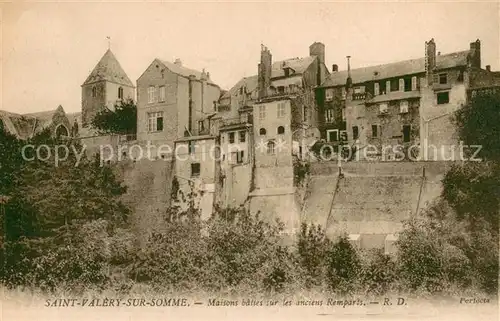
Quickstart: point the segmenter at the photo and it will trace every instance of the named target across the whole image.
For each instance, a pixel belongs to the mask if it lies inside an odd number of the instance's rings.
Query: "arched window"
[[[259,133],[261,135],[266,135],[266,129],[264,128],[260,128]]]
[[[285,132],[285,128],[283,126],[279,126],[277,129],[277,134],[284,134]]]
[[[97,97],[97,90],[96,86],[93,86],[92,89],[92,97]]]
[[[67,137],[69,136],[69,132],[65,125],[60,124],[62,125],[57,126],[55,133],[57,138],[64,137],[64,136]]]
[[[267,144],[267,154],[270,155],[274,155],[275,153],[275,145],[274,141],[269,141]]]
[[[123,89],[124,88],[120,87],[118,89],[118,99],[123,99]]]

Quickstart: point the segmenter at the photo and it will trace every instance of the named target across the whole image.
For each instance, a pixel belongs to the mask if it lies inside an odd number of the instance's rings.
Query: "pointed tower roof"
[[[113,53],[108,49],[101,59],[87,78],[83,84],[84,85],[104,80],[132,87],[135,87],[121,66]]]

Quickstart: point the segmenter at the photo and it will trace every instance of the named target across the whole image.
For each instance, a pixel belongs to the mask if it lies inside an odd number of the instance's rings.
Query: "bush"
[[[357,278],[361,269],[361,262],[356,251],[350,243],[346,236],[341,236],[337,242],[332,244],[327,252],[326,262],[327,266],[327,280],[331,289],[341,293],[351,293],[354,289]]]

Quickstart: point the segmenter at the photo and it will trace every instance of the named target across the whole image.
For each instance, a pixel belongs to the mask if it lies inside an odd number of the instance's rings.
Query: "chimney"
[[[346,82],[346,89],[350,88],[352,84],[351,72],[350,67],[350,60],[351,56],[346,56],[347,60],[347,64],[348,76]]]
[[[470,45],[470,57],[469,59],[470,67],[477,68],[481,68],[481,52],[480,48],[481,46],[480,41],[478,38],[475,42],[471,42]]]
[[[208,79],[208,75],[205,70],[203,67],[201,75],[201,80],[206,80]]]
[[[271,75],[272,65],[272,57],[271,53],[268,48],[261,44],[261,53],[260,62],[258,66],[258,90],[259,88],[258,95],[259,99],[263,98],[267,96],[268,89],[270,86]]]
[[[182,66],[182,61],[178,58],[176,59],[175,60],[174,64],[177,65]]]
[[[490,65],[486,65],[485,67],[487,72],[491,72],[491,66]]]
[[[333,64],[332,67],[332,72],[338,72],[338,65],[337,64]]]
[[[433,78],[433,70],[435,69],[436,65],[436,45],[433,38],[429,41],[425,43],[425,69],[427,78],[427,82],[429,85],[432,84]]]
[[[324,64],[325,62],[325,46],[323,43],[319,42],[314,42],[309,48],[309,55],[318,57],[319,62]]]

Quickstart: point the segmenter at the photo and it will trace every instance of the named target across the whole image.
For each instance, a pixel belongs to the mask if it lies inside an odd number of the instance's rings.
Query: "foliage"
[[[300,265],[304,271],[305,286],[309,287],[318,285],[324,282],[325,266],[325,260],[329,244],[329,240],[327,238],[323,229],[319,226],[307,226],[307,224],[302,224],[297,243],[297,250],[298,260]]]
[[[29,143],[35,146],[42,144],[48,147],[44,150],[45,161],[38,158],[30,159],[35,151],[29,150],[26,159],[16,156],[15,166],[0,167],[1,177],[8,177],[4,171],[14,170],[14,177],[3,181],[9,200],[1,207],[0,218],[3,227],[2,260],[5,264],[0,274],[1,281],[8,286],[34,286],[47,290],[64,287],[78,292],[79,286],[91,287],[99,285],[104,286],[107,279],[107,263],[112,258],[106,255],[107,239],[113,235],[115,228],[126,225],[129,210],[120,202],[119,197],[127,190],[117,181],[110,167],[100,167],[97,159],[76,159],[75,153],[70,153],[66,160],[55,162],[55,150],[63,151],[63,147],[80,151],[81,147],[75,141],[53,139],[48,131],[44,131],[27,142],[6,136],[1,137],[0,144],[5,150],[5,155],[21,155],[22,146]],[[9,162],[8,158],[2,157],[3,164]]]
[[[294,176],[294,186],[297,186],[301,184],[306,178],[309,175],[310,171],[310,166],[309,162],[305,162],[297,160],[294,160],[293,166]]]
[[[500,168],[499,164],[491,162],[478,163],[474,162],[467,163],[453,166],[446,174],[443,180],[443,189],[442,196],[451,206],[455,212],[459,220],[465,219],[469,222],[472,228],[481,220],[488,222],[491,230],[498,232],[499,224],[499,213],[500,205],[499,201],[500,189]]]
[[[94,118],[91,123],[93,127],[98,129],[103,133],[130,134],[135,134],[137,127],[137,108],[134,101],[131,99],[116,102],[113,111],[107,108],[103,108]]]
[[[481,145],[482,147],[479,156],[484,159],[500,161],[500,95],[496,94],[486,93],[479,92],[473,97],[468,104],[457,110],[454,116],[454,121],[458,128],[459,138],[463,141],[465,145]],[[468,151],[473,152],[475,148]]]
[[[361,269],[361,263],[356,251],[349,241],[346,236],[341,236],[338,241],[332,244],[327,252],[326,262],[327,266],[327,271],[328,283],[331,289],[335,289],[342,293],[349,293],[354,290],[354,286]]]

